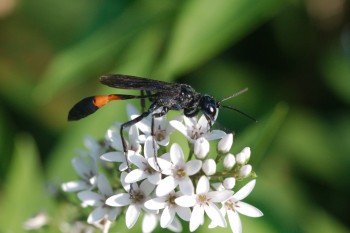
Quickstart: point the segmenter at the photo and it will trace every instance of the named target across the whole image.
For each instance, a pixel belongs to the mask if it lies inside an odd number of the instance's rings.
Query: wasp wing
[[[109,75],[105,75],[100,77],[100,82],[105,85],[116,88],[124,89],[128,89],[141,90],[158,92],[173,93],[177,93],[179,92],[181,88],[181,84],[154,80],[133,76],[116,74],[113,74]]]

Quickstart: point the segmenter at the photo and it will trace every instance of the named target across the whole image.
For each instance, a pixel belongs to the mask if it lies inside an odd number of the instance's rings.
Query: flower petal
[[[201,132],[207,132],[208,130],[209,123],[204,114],[199,118],[197,125],[198,123],[199,128],[203,131]]]
[[[101,207],[98,207],[96,208],[90,213],[88,217],[87,222],[90,224],[98,222],[104,217],[106,213],[106,209],[105,209]]]
[[[166,204],[166,197],[164,196],[162,197],[157,197],[149,200],[144,203],[144,206],[148,209],[153,210],[157,210],[165,208]]]
[[[160,224],[162,228],[166,228],[173,220],[175,216],[175,210],[174,208],[170,208],[167,206],[166,206],[163,211],[160,219]]]
[[[134,153],[130,153],[130,152],[129,150],[129,155],[128,160],[129,158],[130,162],[137,166],[138,168],[142,169],[146,166],[144,165],[147,164],[147,160],[142,156],[133,152]]]
[[[185,195],[181,196],[175,199],[175,203],[180,206],[183,207],[193,207],[196,203],[196,196],[194,195]]]
[[[124,172],[122,172],[120,178],[120,180],[124,189],[128,192],[130,191],[130,184],[125,182],[125,177],[126,177],[128,173]],[[133,184],[134,189],[136,185],[137,187],[138,188],[137,184]]]
[[[259,217],[263,216],[263,214],[260,210],[253,206],[247,203],[239,201],[241,202],[238,203],[238,207],[236,207],[236,210],[240,213],[247,216],[252,217]]]
[[[62,190],[66,192],[76,192],[88,189],[91,187],[86,181],[80,180],[76,180],[78,181],[70,181],[62,184]]]
[[[197,118],[196,116],[194,117],[186,117],[186,115],[183,119],[183,120],[185,124],[188,128],[194,128],[196,126],[197,122]]]
[[[168,145],[170,141],[170,138],[167,134],[163,140],[156,142],[160,145],[163,146],[167,146]]]
[[[204,209],[206,213],[212,221],[216,223],[218,226],[222,227],[226,227],[226,222],[220,211],[216,205],[212,203],[208,203],[208,205],[204,205]]]
[[[182,150],[180,146],[176,143],[175,143],[171,146],[170,150],[170,154],[171,160],[173,164],[178,165],[184,164],[184,155]]]
[[[125,182],[130,184],[144,179],[148,176],[147,175],[143,170],[137,169],[132,170],[130,173],[127,174],[125,178]]]
[[[175,208],[176,212],[177,213],[179,217],[185,221],[189,221],[191,216],[191,211],[189,207],[176,206]]]
[[[121,139],[119,132],[119,127],[113,126],[109,129],[108,130],[106,135],[106,139],[110,141],[111,142],[111,146],[116,150],[121,151],[123,150],[123,147]]]
[[[85,204],[91,206],[98,206],[102,204],[103,204],[102,199],[101,201],[102,197],[100,194],[90,191],[82,191],[77,194],[78,198]]]
[[[227,211],[228,218],[231,228],[232,232],[237,233],[242,233],[242,226],[240,218],[237,212],[231,211]]]
[[[200,207],[199,205],[195,205],[192,212],[190,220],[190,231],[192,232],[196,230],[199,226],[200,225],[203,223],[204,219],[204,208]]]
[[[80,157],[75,157],[77,158],[72,159],[72,164],[74,168],[80,177],[84,179],[87,179],[92,176],[86,174],[91,174],[91,164],[88,164],[87,161]]]
[[[128,103],[126,107],[127,113],[128,116],[135,115],[139,116],[140,114],[140,113],[136,107],[132,104]]]
[[[111,186],[109,182],[105,176],[106,175],[101,174],[98,176],[97,185],[102,194],[109,196],[113,195],[113,191]]]
[[[186,163],[186,172],[188,176],[191,176],[199,172],[202,166],[202,161],[198,160],[191,160]]]
[[[243,187],[233,195],[233,198],[237,200],[241,200],[248,196],[250,194],[254,187],[256,183],[256,180],[252,180]]]
[[[156,215],[154,214],[152,214],[146,213],[143,218],[142,223],[142,232],[145,233],[149,233],[153,232],[156,227],[157,227],[158,219]]]
[[[192,195],[194,192],[194,187],[192,181],[189,177],[182,177],[184,178],[178,181],[179,185],[179,188],[182,193],[186,195]]]
[[[101,148],[99,144],[95,139],[90,136],[86,136],[85,138],[84,136],[84,144],[88,150],[93,152],[94,154],[98,153],[98,152],[100,149]]]
[[[207,194],[207,197],[211,199],[212,202],[223,202],[227,200],[231,197],[232,197],[233,193],[233,191],[229,190],[223,190],[221,191],[212,191]]]
[[[131,202],[130,195],[127,193],[121,193],[112,196],[108,198],[107,199],[105,203],[107,205],[115,207],[125,206],[130,204]]]
[[[203,135],[206,139],[210,141],[211,140],[215,140],[220,139],[226,135],[226,133],[224,131],[220,130],[213,130]]]
[[[158,145],[157,144],[155,141],[153,136],[148,136],[146,139],[144,147],[144,155],[146,159],[155,157],[156,156],[157,156]]]
[[[125,156],[123,152],[108,152],[106,153],[101,155],[100,158],[103,160],[110,162],[125,162]]]
[[[169,123],[171,126],[177,130],[186,137],[188,138],[187,130],[186,126],[185,126],[179,121],[175,120],[171,120]]]
[[[112,222],[116,220],[116,218],[120,213],[122,209],[123,208],[116,207],[114,208],[109,208],[108,214],[107,215],[107,219]]]
[[[129,229],[133,227],[137,220],[141,212],[141,210],[139,206],[133,204],[129,206],[126,212],[126,218],[125,216],[126,224],[126,225]]]
[[[159,196],[163,196],[168,194],[175,189],[175,188],[178,184],[178,182],[172,176],[168,176],[159,182],[157,187],[156,190],[156,195]]]
[[[209,187],[209,181],[207,177],[205,176],[201,176],[197,184],[196,190],[196,194],[200,194],[207,193],[209,192],[210,185]]]
[[[161,173],[157,172],[156,172],[152,174],[147,177],[149,182],[152,184],[156,185],[160,182],[161,178]]]
[[[183,232],[182,225],[178,218],[175,216],[172,223],[167,226],[167,229],[171,230],[173,232]]]
[[[171,172],[172,164],[168,161],[162,158],[158,157],[152,157],[147,159],[148,163],[154,170],[159,171],[159,168],[160,167],[162,173],[166,175],[171,175]],[[154,159],[156,158],[156,160]],[[159,167],[157,166],[159,165]]]
[[[145,180],[140,184],[140,188],[144,193],[145,196],[148,197],[154,189],[155,187],[155,185],[150,183],[147,179]]]

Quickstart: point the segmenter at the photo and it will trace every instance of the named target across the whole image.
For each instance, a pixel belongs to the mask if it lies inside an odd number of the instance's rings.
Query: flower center
[[[166,131],[165,129],[161,129],[159,125],[159,128],[156,130],[155,135],[156,141],[163,141],[166,137]]]
[[[147,163],[142,163],[145,165],[143,169],[143,171],[150,175],[154,174],[155,172],[155,170]]]
[[[141,191],[135,191],[134,193],[133,191],[132,202],[135,203],[143,203],[145,198],[144,193]]]
[[[202,127],[201,126],[197,127],[198,126],[193,126],[192,130],[190,130],[191,134],[190,135],[192,136],[189,136],[193,139],[197,139],[201,137],[204,133],[202,130]]]
[[[178,178],[182,178],[186,176],[186,172],[184,168],[178,168],[176,171],[175,176]]]
[[[197,197],[197,202],[201,205],[208,205],[209,200],[210,201],[205,194],[199,194]]]
[[[170,208],[176,205],[175,200],[177,197],[174,195],[169,194],[169,199],[168,197],[167,203]]]
[[[224,205],[227,210],[230,210],[235,211],[235,208],[238,207],[239,207],[238,202],[233,199],[229,199],[231,200],[226,201]]]

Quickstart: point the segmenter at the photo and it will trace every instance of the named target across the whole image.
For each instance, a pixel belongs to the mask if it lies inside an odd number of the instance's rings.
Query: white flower
[[[225,155],[223,162],[224,168],[227,170],[231,170],[235,164],[236,162],[236,160],[233,154],[229,153]]]
[[[111,226],[112,222],[105,218],[104,218],[100,221],[92,224],[99,229],[104,233],[108,233]],[[82,231],[81,232],[83,232],[85,233],[85,231]],[[70,232],[76,232],[74,231],[72,231]],[[80,231],[76,231],[77,232],[80,232]]]
[[[125,178],[125,182],[128,183],[134,183],[136,182],[147,178],[151,184],[158,184],[161,179],[161,173],[150,166],[147,159],[150,158],[154,159],[153,139],[150,135],[145,142],[145,147],[144,151],[145,157],[142,156],[138,154],[135,154],[129,155],[129,158],[130,162],[137,166],[138,168],[131,171]]]
[[[252,166],[249,164],[242,166],[239,171],[239,177],[241,178],[245,178],[249,176],[251,174],[252,170]]]
[[[121,137],[119,131],[120,126],[117,125],[119,124],[116,124],[107,130],[106,138],[109,142],[111,147],[117,151],[112,151],[102,154],[100,157],[102,160],[110,162],[116,162],[121,163],[119,167],[119,171],[124,171],[128,168],[126,163],[124,151],[122,142]],[[139,136],[137,127],[134,125],[129,128],[129,144],[127,140],[127,144],[128,154],[128,158],[130,154],[139,153],[141,152],[141,146],[139,142],[138,141],[138,136]]]
[[[23,225],[23,228],[28,231],[31,230],[36,230],[41,228],[49,223],[49,218],[46,212],[39,212],[34,216],[26,220]]]
[[[120,125],[121,124],[117,123],[111,127],[107,130],[106,139],[110,142],[110,146],[113,148],[117,151],[122,151],[124,150],[120,134]],[[136,126],[134,125],[133,125],[129,127],[128,135],[128,139],[130,140],[126,140],[127,144],[128,150],[132,150],[136,152],[136,153],[140,153],[141,149],[141,146],[138,139],[139,137],[139,132]]]
[[[196,117],[191,118],[185,117],[184,118],[184,124],[178,120],[174,120],[170,121],[170,125],[172,126],[185,136],[188,140],[190,142],[193,144],[198,139],[202,137],[208,140],[215,140],[221,138],[227,134],[223,131],[219,130],[214,130],[210,131],[209,124],[207,120],[203,114],[198,121],[198,123]]]
[[[233,134],[231,133],[229,134],[227,134],[219,141],[218,146],[218,151],[222,153],[223,154],[224,154],[228,153],[231,148],[231,147],[233,143]]]
[[[222,206],[221,211],[225,217],[226,213],[228,217],[228,218],[231,228],[234,233],[242,233],[242,227],[240,218],[238,213],[251,217],[259,217],[263,216],[263,214],[260,210],[255,207],[251,205],[241,201],[242,200],[250,194],[254,187],[256,182],[256,180],[252,180],[243,187],[230,198],[228,200],[223,203],[223,208]],[[212,228],[217,226],[217,224],[212,222],[208,227]]]
[[[207,155],[209,152],[210,146],[208,140],[202,137],[201,137],[195,141],[194,146],[194,153],[198,159],[204,159]]]
[[[218,191],[210,191],[209,181],[206,176],[202,176],[199,180],[196,189],[196,194],[190,195],[186,195],[179,197],[175,199],[175,203],[181,206],[186,207],[193,207],[193,209],[190,220],[190,230],[191,232],[195,231],[198,227],[204,223],[204,211],[208,216],[209,218],[219,226],[226,227],[226,222],[220,211],[215,203],[222,202],[226,200],[231,196],[232,196],[233,192],[228,190]]]
[[[224,188],[228,190],[233,189],[235,185],[236,181],[237,180],[233,177],[228,177],[224,179],[223,184]]]
[[[236,155],[236,162],[239,164],[243,165],[247,163],[250,157],[251,151],[249,147],[245,147],[241,152]]]
[[[157,214],[145,213],[142,222],[142,232],[145,233],[150,233],[154,231],[154,230],[157,226],[158,222],[158,218]]]
[[[208,176],[214,175],[216,172],[216,164],[215,160],[211,159],[207,159],[203,164],[202,169],[204,173]]]
[[[157,214],[145,213],[142,223],[142,232],[145,233],[149,233],[153,232],[157,225],[159,221],[159,214]],[[173,222],[170,223],[166,228],[174,232],[182,232],[182,227],[181,223],[178,218],[174,218]]]
[[[160,181],[156,189],[156,196],[163,196],[168,194],[172,191],[179,185],[180,191],[184,194],[189,194],[187,195],[193,194],[194,190],[193,184],[189,176],[196,174],[200,169],[203,163],[199,160],[192,160],[185,162],[184,156],[183,152],[181,148],[178,144],[174,143],[170,149],[170,154],[171,162],[164,159],[158,158],[158,163],[161,169],[163,174],[168,176]],[[149,163],[152,164],[152,159],[148,159]]]
[[[89,233],[93,233],[95,232],[95,228],[90,225],[87,225],[87,224],[80,221],[75,221],[71,223],[65,222],[61,223],[59,227],[60,232],[66,233],[79,232]],[[102,232],[106,233],[105,231]]]
[[[95,159],[95,160],[99,158],[99,155],[107,148],[105,148],[100,144],[102,143],[97,142],[93,137],[89,136],[85,136],[84,139],[84,144],[87,149],[88,149],[88,153],[91,158]]]
[[[159,145],[166,146],[169,144],[170,140],[170,135],[174,130],[174,128],[170,125],[166,119],[166,114],[165,116],[154,118],[154,137],[156,141]],[[151,119],[152,118],[148,117],[142,120],[135,125],[145,134],[139,136],[139,140],[143,142],[147,137],[151,135]],[[134,119],[140,115],[139,111],[132,105],[128,103],[127,107],[128,117],[129,115],[131,119]]]
[[[161,197],[157,197],[149,200],[145,203],[145,207],[152,210],[158,210],[163,209],[160,219],[160,224],[162,228],[168,227],[174,220],[176,214],[181,218],[186,221],[189,221],[191,213],[190,208],[180,206],[175,203],[175,199],[181,195],[180,191],[176,193],[173,191],[167,195]]]
[[[127,193],[120,193],[112,196],[107,199],[105,203],[107,205],[115,207],[128,206],[126,213],[125,219],[126,221],[126,225],[129,229],[133,227],[140,215],[142,210],[147,212],[154,213],[153,212],[144,207],[144,202],[148,200],[151,192],[153,191],[155,186],[148,181],[149,180],[144,180],[139,187],[136,182],[132,184],[132,196],[130,195],[128,187],[131,185],[123,185]],[[125,178],[125,174],[121,174],[124,176]],[[123,177],[121,179],[123,182]]]
[[[121,208],[111,207],[104,204],[107,198],[113,195],[113,191],[111,186],[109,182],[103,174],[99,174],[97,181],[97,185],[99,190],[99,193],[94,192],[90,191],[83,191],[78,193],[78,198],[82,201],[83,205],[96,207],[90,214],[87,221],[90,224],[97,224],[103,220],[107,220],[111,222],[115,221],[117,215],[121,212]]]
[[[96,161],[90,157],[89,162],[81,157],[77,157],[72,159],[72,164],[77,173],[81,179],[82,180],[70,181],[62,184],[61,186],[63,191],[68,192],[76,192],[84,190],[88,190],[93,188],[96,187],[97,178],[97,168]]]

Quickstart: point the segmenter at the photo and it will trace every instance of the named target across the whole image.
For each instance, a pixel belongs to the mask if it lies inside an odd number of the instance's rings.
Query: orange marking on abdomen
[[[93,101],[93,103],[96,107],[100,108],[109,102],[113,100],[119,100],[121,99],[120,96],[116,95],[98,95],[97,97],[96,95]]]

